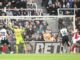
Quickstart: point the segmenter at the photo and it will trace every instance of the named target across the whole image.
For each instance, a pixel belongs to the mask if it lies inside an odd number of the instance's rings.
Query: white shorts
[[[80,38],[76,39],[72,39],[72,42],[75,43],[80,40]]]
[[[79,40],[72,38],[72,42],[75,43]]]

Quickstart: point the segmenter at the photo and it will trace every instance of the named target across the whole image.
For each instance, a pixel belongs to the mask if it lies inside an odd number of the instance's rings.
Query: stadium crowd
[[[9,16],[14,16],[27,15],[40,15],[41,14],[42,16],[42,10],[38,10],[36,11],[35,7],[36,9],[35,3],[30,4],[30,2],[26,0],[3,0],[5,1],[1,0],[0,3],[0,9],[3,9],[1,10],[0,11],[0,15],[1,15],[5,14]],[[6,10],[7,9],[9,10]]]
[[[80,10],[77,10],[77,8],[80,8],[80,3],[79,5],[80,1],[78,0],[41,0],[41,4],[40,2],[42,8],[43,7],[45,8],[41,10],[37,10],[36,12],[35,8],[38,8],[34,5],[30,5],[29,3],[36,3],[37,7],[38,6],[38,2],[37,4],[36,0],[29,0],[31,1],[27,0],[0,0],[0,9],[6,9],[4,8],[8,9],[8,11],[7,15],[11,15],[15,16],[20,15],[43,15],[45,10],[48,11],[46,13],[50,15],[58,15],[58,9],[60,8],[64,8],[63,10],[61,10],[60,9],[60,14],[68,15],[72,15],[75,14],[78,18],[80,16],[80,12],[79,14]],[[6,11],[1,10],[0,13],[0,15]],[[76,8],[75,12],[74,13],[74,9],[68,9],[70,8]],[[65,8],[66,8],[66,10],[64,10]],[[10,9],[12,10],[9,10]]]
[[[46,11],[51,15],[57,15],[58,14],[57,9],[60,8],[67,8],[66,11],[64,10],[63,9],[61,13],[63,14],[70,15],[70,14],[73,15],[74,13],[74,11],[72,10],[67,10],[70,8],[80,8],[80,3],[79,5],[80,1],[78,0],[42,0],[42,6],[46,6],[44,7],[48,10]],[[79,15],[80,10],[76,10],[75,14],[78,16],[80,16],[80,13]],[[45,4],[44,5],[44,3],[45,3]]]

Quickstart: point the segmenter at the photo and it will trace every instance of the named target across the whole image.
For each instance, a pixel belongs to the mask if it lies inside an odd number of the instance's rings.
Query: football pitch
[[[0,54],[0,60],[80,60],[80,54]]]

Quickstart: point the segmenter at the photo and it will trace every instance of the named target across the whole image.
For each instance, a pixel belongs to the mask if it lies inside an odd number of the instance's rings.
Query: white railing
[[[60,10],[64,10],[65,11],[70,10],[74,12],[74,16],[75,15],[75,11],[78,10],[80,10],[80,8],[60,8],[56,11],[58,11],[58,15],[60,15]]]
[[[6,13],[8,11],[18,11],[16,12],[20,11],[23,11],[24,13],[24,11],[28,13],[29,17],[31,15],[31,11],[34,11],[36,15],[37,14],[38,15],[42,15],[43,11],[43,9],[37,9],[33,8],[31,9],[32,8],[22,9],[24,8],[19,9],[15,8],[16,9],[11,9],[3,8],[5,9],[0,9],[2,11]]]
[[[62,15],[58,16],[60,15],[56,16],[0,16],[0,19],[6,19],[4,18],[9,19],[7,18],[12,19],[19,19],[32,18],[58,18],[71,17],[75,17],[75,15],[67,15],[69,16]]]

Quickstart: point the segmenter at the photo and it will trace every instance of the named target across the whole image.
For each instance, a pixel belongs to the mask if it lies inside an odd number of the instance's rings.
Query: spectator
[[[3,4],[4,3],[0,2],[0,9],[3,8]]]
[[[13,16],[17,16],[18,15],[18,11],[16,6],[14,9],[16,10],[12,10]]]
[[[56,39],[51,35],[51,31],[47,29],[46,29],[44,33],[43,34],[43,39],[46,41],[52,41]]]

